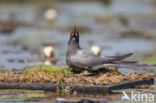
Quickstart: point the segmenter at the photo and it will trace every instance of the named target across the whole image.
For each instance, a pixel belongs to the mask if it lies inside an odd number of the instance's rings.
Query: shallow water
[[[73,24],[77,24],[78,28],[80,32],[80,43],[83,47],[89,51],[92,45],[96,45],[101,46],[102,50],[102,55],[112,55],[125,53],[129,52],[142,53],[146,53],[155,50],[155,40],[143,38],[142,37],[138,38],[126,38],[122,38],[119,32],[121,27],[123,28],[119,21],[116,20],[116,15],[121,14],[127,15],[127,12],[129,16],[128,18],[131,25],[133,23],[132,28],[136,27],[133,25],[136,24],[139,16],[139,15],[143,16],[150,15],[156,10],[152,4],[152,0],[145,2],[133,1],[129,0],[125,2],[121,0],[117,2],[115,1],[109,6],[105,6],[99,2],[88,2],[82,3],[84,2],[62,3],[55,3],[55,5],[49,5],[46,3],[42,3],[42,6],[39,2],[35,5],[30,3],[26,3],[22,5],[18,3],[2,3],[0,7],[0,11],[3,15],[0,16],[0,20],[4,21],[8,20],[10,15],[14,13],[13,20],[20,24],[13,32],[6,34],[10,36],[7,36],[1,32],[0,39],[0,45],[2,45],[0,49],[0,55],[2,62],[0,63],[1,67],[8,68],[22,68],[31,65],[38,64],[42,62],[41,57],[41,51],[45,43],[46,44],[50,44],[54,45],[56,58],[59,60],[57,64],[61,65],[65,65],[65,54],[70,32],[71,32]],[[48,7],[52,7],[58,9],[58,16],[54,22],[50,23],[44,20],[43,16],[44,12]],[[103,22],[96,22],[97,18],[105,19],[107,16],[112,19],[111,22],[106,20]],[[23,47],[30,48],[30,50],[20,50],[17,48],[25,48]],[[27,62],[16,62],[21,60],[17,60],[20,59]],[[135,8],[131,9],[130,5],[133,5]],[[120,6],[124,4],[124,7]],[[140,29],[142,27],[137,27]],[[28,63],[27,61],[32,61]],[[156,30],[152,29],[151,31]],[[35,54],[35,50],[37,53]],[[16,59],[16,60],[12,60],[12,59]]]
[[[53,45],[55,50],[55,56],[58,60],[57,65],[65,65],[65,57],[67,44],[69,37],[74,25],[76,24],[80,34],[80,43],[84,49],[90,51],[90,47],[93,45],[99,45],[102,49],[102,55],[113,55],[126,53],[130,52],[134,52],[134,55],[128,59],[133,60],[137,60],[141,61],[144,57],[145,54],[149,54],[155,51],[156,37],[155,31],[156,26],[154,22],[156,18],[154,14],[155,11],[154,0],[125,0],[114,0],[111,5],[105,6],[99,2],[76,2],[68,3],[64,2],[50,3],[44,2],[32,3],[30,2],[21,4],[17,2],[11,3],[4,3],[6,2],[0,4],[0,22],[8,21],[10,15],[14,13],[13,19],[18,25],[13,32],[5,33],[0,32],[0,67],[1,67],[0,71],[19,69],[32,65],[39,64],[43,64],[44,57],[41,54],[43,48],[47,45]],[[19,103],[36,102],[50,102],[57,97],[74,98],[70,95],[66,96],[59,96],[55,93],[51,92],[40,91],[18,90],[0,90],[0,101],[12,102],[15,101]],[[156,66],[147,66],[143,67],[135,66],[125,66],[125,65],[118,69],[123,73],[127,73],[131,70],[135,70],[138,72],[144,71],[150,74],[156,74],[155,69]],[[121,22],[118,18],[119,14],[125,15],[129,22],[128,27],[135,30],[141,31],[141,35],[135,34],[128,34],[121,35],[120,33],[127,30],[125,26]],[[98,98],[102,97],[109,101],[120,101],[121,93],[119,94],[114,94],[105,96],[96,94],[88,95],[84,94],[74,97],[78,99],[84,97],[91,98],[96,96]],[[48,22],[44,19],[43,15],[46,9],[50,8],[51,7],[57,10],[58,15],[54,22]],[[148,90],[145,92],[151,92],[155,85],[152,85],[152,87],[142,91]],[[136,91],[138,89],[132,89]],[[152,72],[149,70],[153,70]],[[156,92],[154,91],[154,95]]]
[[[56,58],[58,59],[58,63],[56,64],[63,65],[65,64],[65,59],[67,43],[69,38],[69,33],[67,34],[62,34],[59,32],[51,30],[39,30],[35,31],[34,29],[28,29],[20,28],[23,30],[20,30],[10,37],[8,37],[9,41],[0,42],[2,43],[2,45],[0,51],[1,51],[0,56],[2,60],[1,65],[5,68],[22,68],[33,64],[37,64],[42,62],[41,57],[42,50],[44,47],[44,43],[48,43],[53,45],[54,46]],[[102,55],[111,55],[122,54],[130,52],[134,52],[136,55],[139,51],[140,52],[144,53],[153,51],[155,49],[154,45],[154,41],[143,39],[133,38],[122,38],[124,39],[116,38],[112,39],[110,36],[99,34],[97,37],[97,34],[86,34],[81,33],[80,36],[80,45],[85,49],[89,51],[90,51],[91,46],[96,45],[100,46],[102,49]],[[24,60],[27,61],[22,63],[20,62],[15,62],[18,61],[20,60]],[[19,43],[17,44],[12,44],[14,43]]]

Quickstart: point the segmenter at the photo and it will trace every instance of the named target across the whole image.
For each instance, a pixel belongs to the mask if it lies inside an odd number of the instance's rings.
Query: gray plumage
[[[114,62],[119,61],[128,57],[132,55],[132,53],[126,54],[127,55],[117,56],[105,56],[103,57],[95,55],[91,53],[89,53],[81,49],[79,45],[79,34],[76,29],[76,26],[70,36],[70,41],[69,39],[68,45],[66,59],[67,65],[71,67],[75,71],[81,71],[86,70],[91,71],[95,71],[103,67],[108,64],[112,64]]]

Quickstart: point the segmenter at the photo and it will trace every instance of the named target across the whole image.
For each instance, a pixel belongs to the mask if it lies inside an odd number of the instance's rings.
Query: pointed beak
[[[76,24],[73,30],[72,35],[73,36],[75,36],[73,35],[78,36],[78,33],[76,29]]]

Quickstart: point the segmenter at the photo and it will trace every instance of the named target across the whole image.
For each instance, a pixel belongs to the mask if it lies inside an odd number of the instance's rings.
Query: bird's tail
[[[134,64],[139,62],[137,61],[128,61],[120,60],[122,61],[118,61],[112,62],[115,64]]]
[[[120,61],[126,58],[131,56],[133,53],[129,53],[124,55],[118,56],[110,56],[104,57],[105,60],[103,61],[106,61],[110,63],[111,62]]]
[[[96,71],[102,68],[108,67],[111,66],[119,66],[121,64],[126,64],[137,63],[137,61],[124,61],[122,60],[132,55],[134,53],[129,53],[121,56],[111,56],[103,57],[104,59],[104,63],[99,65],[94,66],[92,69],[92,71]]]

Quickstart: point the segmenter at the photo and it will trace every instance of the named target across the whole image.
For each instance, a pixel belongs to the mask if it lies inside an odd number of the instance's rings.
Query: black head
[[[68,43],[67,52],[67,56],[71,55],[75,53],[76,53],[77,50],[80,49],[79,42],[79,34],[76,29],[76,25],[75,27],[70,35],[70,38]]]
[[[76,26],[75,26],[70,36],[69,44],[70,42],[74,43],[78,43],[79,45],[79,34],[76,29]]]

